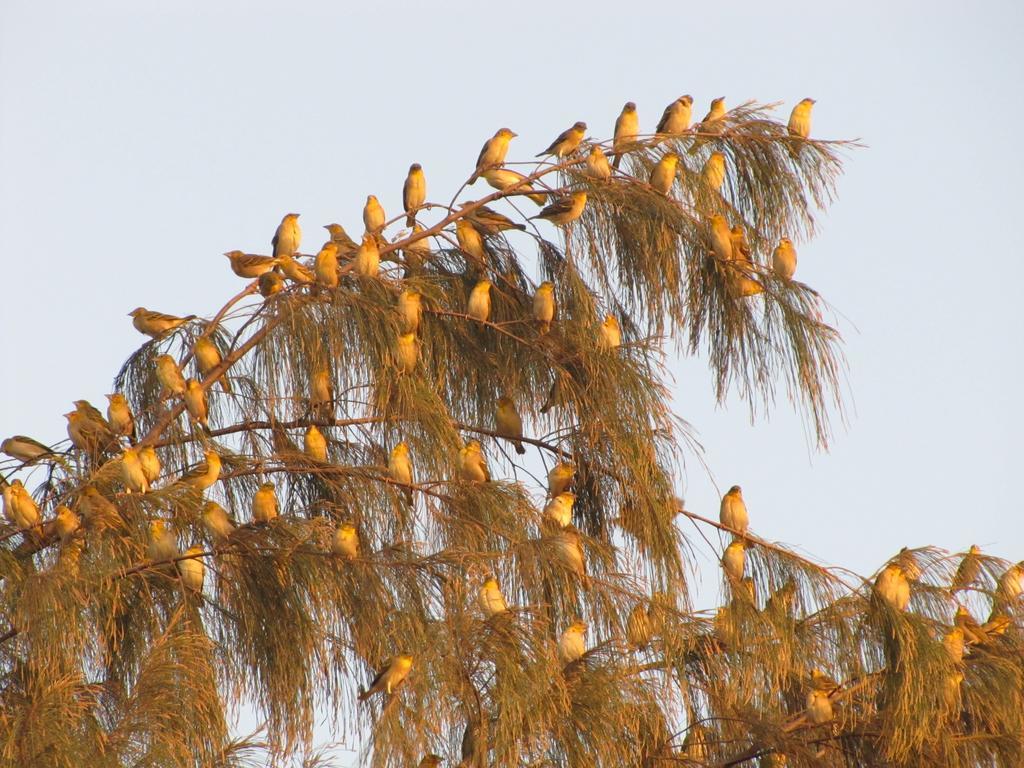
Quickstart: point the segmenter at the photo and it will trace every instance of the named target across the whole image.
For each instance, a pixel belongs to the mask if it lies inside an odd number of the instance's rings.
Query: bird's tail
[[[517,454],[522,455],[526,453],[526,450],[521,442],[516,441],[514,444],[515,450]]]
[[[550,321],[539,321],[539,334],[543,335],[547,334],[550,330],[551,325]]]
[[[612,167],[617,170],[620,166],[622,155],[618,153],[613,156]]]
[[[406,226],[410,228],[414,227],[415,221],[415,213],[409,213],[406,220]]]

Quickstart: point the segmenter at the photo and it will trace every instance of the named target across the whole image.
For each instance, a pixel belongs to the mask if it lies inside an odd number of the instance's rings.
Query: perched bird
[[[811,115],[812,109],[816,101],[811,98],[805,98],[796,104],[793,109],[789,118],[787,129],[789,134],[794,137],[804,139],[808,139],[811,129]]]
[[[578,120],[574,125],[564,131],[551,143],[547,149],[542,152],[537,154],[536,157],[542,157],[548,155],[552,155],[560,159],[568,156],[575,152],[580,145],[587,130],[587,123]]]
[[[268,523],[278,516],[278,501],[276,496],[275,485],[271,482],[264,482],[256,492],[253,497],[252,502],[252,519],[254,523],[261,524]]]
[[[323,414],[332,412],[334,402],[333,387],[330,371],[326,368],[319,368],[312,375],[310,389],[310,408],[315,412]]]
[[[521,442],[523,434],[522,420],[513,400],[507,396],[498,397],[496,408],[496,431],[502,436],[511,440],[517,454],[521,455],[527,453]]]
[[[638,603],[631,611],[627,618],[626,629],[627,641],[632,648],[642,651],[646,649],[650,642],[652,631],[649,613],[649,607],[642,603]]]
[[[386,216],[383,208],[376,197],[373,195],[368,195],[363,210],[363,220],[366,232],[369,234],[375,234],[382,230],[386,221]]]
[[[459,451],[459,465],[462,478],[469,482],[488,482],[490,478],[489,469],[479,441],[470,439]]]
[[[621,345],[621,330],[617,318],[611,314],[607,314],[601,325],[598,340],[598,348],[602,350],[608,351],[616,349]]]
[[[387,660],[377,672],[369,688],[359,693],[359,701],[365,701],[376,693],[383,692],[389,696],[398,688],[407,677],[413,666],[414,659],[412,655],[400,654]]]
[[[204,454],[204,461],[200,462],[187,471],[180,477],[180,481],[190,486],[200,493],[213,486],[219,478],[222,467],[221,459],[218,453],[211,449],[205,449]]]
[[[40,525],[40,515],[38,507],[34,499],[24,487],[21,480],[15,479],[4,490],[4,514],[9,521],[20,530],[28,530]]]
[[[968,645],[984,644],[987,638],[982,627],[966,608],[962,605],[958,605],[954,618],[954,627],[959,628],[963,635],[964,642]]]
[[[729,289],[732,295],[742,298],[753,296],[764,292],[764,286],[758,282],[744,275],[735,275],[729,284]]]
[[[46,534],[47,538],[53,537],[64,541],[76,531],[81,524],[81,520],[77,513],[65,505],[59,505],[55,511],[55,518],[47,525]]]
[[[167,526],[166,521],[162,519],[153,519],[149,525],[149,541],[147,547],[147,559],[156,562],[172,560],[179,555],[176,536]]]
[[[196,379],[189,378],[186,382],[186,389],[183,397],[186,408],[191,418],[201,425],[204,429],[208,429],[208,411],[205,394],[205,391],[200,383]]]
[[[306,456],[314,461],[321,462],[327,462],[327,442],[321,431],[314,425],[310,425],[307,429],[304,435],[303,446],[303,451]]]
[[[199,336],[193,346],[193,353],[200,375],[204,377],[208,376],[222,361],[220,353],[215,343],[206,336]],[[218,381],[224,392],[230,392],[230,384],[225,372],[218,377]]]
[[[149,492],[149,483],[145,475],[137,450],[133,448],[126,448],[121,456],[120,465],[122,480],[131,491],[144,494]]]
[[[339,282],[338,271],[338,245],[332,241],[328,241],[320,250],[314,260],[314,276],[317,284],[325,288],[336,288]]]
[[[141,448],[138,452],[139,457],[142,468],[148,482],[152,485],[160,477],[162,470],[161,462],[155,449],[152,445],[148,445]]]
[[[542,209],[540,213],[530,218],[535,219],[539,218],[547,220],[558,226],[563,226],[579,218],[582,214],[587,202],[587,191],[576,191],[570,195],[557,199]]]
[[[833,717],[833,707],[828,693],[821,690],[810,690],[806,697],[806,705],[808,718],[814,724],[819,725],[830,721]]]
[[[612,166],[617,169],[620,164],[622,153],[628,149],[631,144],[635,142],[639,133],[639,122],[635,103],[631,101],[624,105],[615,123],[613,138],[613,150],[615,154]]]
[[[120,393],[106,395],[108,400],[107,421],[114,433],[119,436],[124,436],[128,438],[129,442],[134,444],[136,437],[134,418],[126,399],[124,395]]]
[[[156,376],[163,389],[164,395],[169,394],[175,396],[184,396],[186,389],[186,382],[176,361],[170,354],[161,354],[155,359]]]
[[[238,250],[233,250],[223,254],[230,260],[231,270],[240,277],[250,279],[257,278],[274,269],[277,264],[277,258],[244,253]]]
[[[81,490],[78,510],[85,518],[89,526],[97,529],[123,527],[123,522],[117,507],[108,499],[101,494],[95,486],[87,485]]]
[[[875,580],[875,590],[882,599],[893,608],[898,611],[906,610],[910,597],[910,586],[902,568],[895,564],[888,564]]]
[[[118,450],[119,444],[118,436],[111,430],[110,426],[100,412],[86,400],[74,400],[75,410],[65,415],[68,421],[68,434],[74,446],[88,453],[92,459],[97,458],[99,453],[106,451],[112,452]]]
[[[501,128],[493,136],[485,142],[478,157],[475,170],[468,181],[469,185],[475,182],[486,169],[503,166],[511,139],[518,135],[507,128]]]
[[[469,219],[461,218],[456,221],[456,235],[459,249],[480,267],[487,263],[487,259],[482,236],[479,231]]]
[[[538,287],[533,298],[533,318],[537,322],[539,333],[543,335],[549,332],[555,313],[555,305],[554,284],[549,281],[544,281]]]
[[[525,230],[525,226],[498,212],[486,206],[480,206],[470,212],[467,216],[483,235],[494,235],[510,229]]]
[[[235,525],[229,518],[226,511],[216,501],[206,501],[201,515],[202,523],[213,540],[218,542],[226,539],[231,536],[235,529]]]
[[[418,342],[414,333],[398,334],[395,351],[395,359],[400,372],[410,374],[415,370],[418,358]]]
[[[943,646],[953,661],[957,663],[962,662],[965,649],[965,635],[963,629],[958,626],[953,626],[944,634],[942,640]]]
[[[720,152],[713,152],[708,158],[703,167],[701,173],[702,178],[709,188],[716,192],[720,192],[724,182],[726,174],[725,155]]]
[[[356,526],[350,523],[341,523],[337,527],[331,543],[331,552],[351,561],[359,556],[359,545],[358,532]]]
[[[582,541],[574,526],[569,525],[557,534],[553,539],[558,557],[563,566],[574,572],[580,578],[583,585],[587,587],[587,580],[584,549]]]
[[[156,340],[187,322],[196,318],[195,314],[179,317],[145,309],[140,306],[128,313],[133,319],[133,325],[139,332]]]
[[[982,550],[976,545],[971,545],[968,551],[962,559],[955,574],[954,578],[951,584],[951,588],[954,593],[961,590],[967,589],[977,578],[980,573],[981,567],[981,560],[979,556]]]
[[[205,572],[205,567],[202,557],[203,547],[193,546],[186,550],[184,559],[178,560],[176,564],[184,587],[189,590],[196,592],[201,592],[203,588]]]
[[[1000,576],[998,584],[998,597],[1002,600],[1008,602],[1015,601],[1024,591],[1024,561],[1011,566]]]
[[[690,124],[693,98],[689,95],[684,95],[674,101],[666,107],[656,127],[656,133],[662,136],[679,136],[688,130]]]
[[[415,223],[415,211],[424,204],[426,197],[426,190],[425,177],[421,165],[414,162],[410,167],[403,188],[403,206],[407,214],[406,227],[412,227]]]
[[[354,269],[357,275],[367,278],[375,278],[379,276],[380,262],[380,257],[379,250],[376,239],[371,235],[365,235],[355,257],[354,265]]]
[[[567,490],[571,485],[574,476],[575,470],[574,466],[567,462],[561,461],[553,466],[547,475],[548,493],[549,497],[554,497]]]
[[[525,181],[526,177],[520,173],[509,169],[499,168],[491,168],[480,174],[490,186],[501,191],[512,191],[526,193],[526,197],[539,206],[544,206],[547,194],[534,191],[534,187],[529,183]]]
[[[710,230],[712,249],[716,257],[723,262],[731,261],[733,257],[732,234],[727,221],[723,215],[719,214],[712,215],[710,226]]]
[[[797,265],[797,254],[792,244],[791,240],[787,237],[782,237],[773,252],[773,258],[772,265],[774,273],[779,277],[786,280],[791,280],[795,272]]]
[[[492,285],[491,281],[487,279],[481,279],[475,285],[470,294],[467,304],[467,314],[474,319],[483,322],[488,321],[491,308],[491,301],[490,292]]]
[[[713,128],[712,124],[722,119],[726,114],[725,97],[719,97],[712,100],[710,106],[709,111],[702,120],[700,126],[700,131],[707,131]]]
[[[355,252],[359,245],[350,237],[342,226],[336,223],[332,223],[324,226],[328,231],[331,242],[338,246],[338,254],[347,255]]]
[[[290,213],[284,216],[272,239],[273,258],[283,255],[294,256],[300,247],[301,239],[301,230],[298,220],[300,214]]]
[[[587,623],[581,620],[576,620],[562,633],[558,645],[558,660],[564,666],[581,659],[586,653],[586,639]]]
[[[410,289],[403,289],[399,296],[397,303],[397,309],[403,333],[417,333],[421,321],[422,309],[421,294],[417,291]]]
[[[315,282],[315,275],[311,269],[291,256],[281,256],[278,260],[278,266],[284,276],[288,279],[299,284],[309,284]]]
[[[17,460],[26,463],[32,462],[45,457],[53,455],[53,451],[47,446],[29,437],[21,435],[15,435],[3,440],[0,444],[0,451]]]
[[[395,445],[389,455],[388,470],[389,477],[396,482],[410,487],[413,483],[413,472],[408,445],[402,441]],[[413,493],[412,488],[404,488],[403,492],[407,503],[411,505],[413,501]]]
[[[724,553],[721,561],[723,569],[730,580],[737,583],[742,580],[745,567],[745,545],[742,539],[738,538],[734,538],[732,542],[728,545]]]
[[[574,493],[567,491],[563,491],[550,499],[546,505],[544,511],[544,516],[545,520],[550,521],[562,529],[568,527],[572,521],[573,507],[576,497]]]
[[[259,276],[258,281],[258,291],[264,298],[268,298],[284,290],[285,286],[282,274],[276,271],[270,271]]]
[[[744,270],[749,274],[749,270],[752,270],[754,266],[749,245],[744,228],[740,225],[736,225],[731,230],[731,238],[733,261],[742,262]]]
[[[734,484],[722,498],[720,506],[720,522],[740,535],[745,533],[749,524],[749,518],[740,486]]]
[[[675,181],[676,172],[679,156],[673,152],[667,152],[659,161],[652,170],[649,180],[651,186],[659,193],[667,197]]]
[[[612,174],[612,170],[604,153],[600,146],[593,145],[587,157],[584,168],[584,173],[588,176],[596,180],[606,180],[611,178]]]
[[[488,574],[479,590],[478,600],[481,610],[487,618],[491,618],[496,615],[503,613],[507,611],[507,605],[504,597],[501,591],[495,576]]]

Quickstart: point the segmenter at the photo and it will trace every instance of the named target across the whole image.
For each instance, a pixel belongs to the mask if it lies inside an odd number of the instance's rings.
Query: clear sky
[[[739,403],[717,408],[703,360],[677,361],[677,411],[697,428],[718,485],[742,484],[755,531],[866,574],[904,545],[934,544],[955,550],[976,542],[1001,557],[1024,558],[1024,509],[1016,489],[1022,473],[1022,301],[1014,286],[1024,261],[1015,222],[1021,217],[1024,15],[1020,2],[791,3],[533,3],[375,3],[354,9],[337,2],[181,2],[0,0],[0,231],[4,231],[0,307],[5,351],[0,379],[0,434],[25,433],[47,441],[63,440],[70,401],[84,396],[99,405],[123,359],[142,341],[125,314],[139,304],[175,314],[210,314],[241,285],[220,254],[227,250],[264,251],[282,214],[297,210],[309,234],[332,220],[358,232],[364,196],[372,192],[396,212],[408,163],[422,162],[434,197],[447,199],[471,168],[482,141],[504,124],[518,132],[510,157],[530,157],[575,120],[587,120],[591,135],[606,137],[624,100],[637,101],[642,126],[651,130],[669,100],[690,92],[701,115],[712,97],[785,102],[781,116],[802,96],[816,97],[814,135],[825,138],[861,138],[868,148],[850,153],[836,202],[815,241],[801,245],[798,278],[818,289],[842,314],[852,396],[850,420],[827,455],[812,451],[788,402],[753,426]],[[718,494],[706,474],[690,462],[687,507],[714,516]]]

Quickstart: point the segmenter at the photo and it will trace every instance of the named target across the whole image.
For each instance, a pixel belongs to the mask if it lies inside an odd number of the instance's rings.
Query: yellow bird
[[[563,529],[569,526],[572,521],[573,509],[576,497],[574,493],[567,491],[562,491],[549,500],[544,509],[544,519],[553,523]]]
[[[184,396],[186,389],[186,383],[176,360],[168,354],[162,354],[155,359],[156,376],[162,387],[164,392],[176,396]]]
[[[579,218],[582,214],[587,202],[587,191],[576,191],[570,195],[557,199],[542,209],[540,213],[530,218],[535,219],[539,218],[547,220],[558,226],[563,226]]]
[[[716,192],[720,192],[724,182],[726,174],[725,154],[716,151],[711,154],[705,163],[701,172],[702,178],[709,188]]]
[[[54,454],[52,449],[45,445],[29,437],[21,435],[15,435],[0,442],[0,451],[21,462],[28,463]]]
[[[587,129],[587,123],[578,120],[574,125],[564,131],[551,143],[547,149],[542,152],[537,154],[536,157],[542,157],[548,155],[552,155],[560,159],[568,156],[575,152],[580,145],[583,139]]]
[[[278,516],[278,502],[275,489],[275,485],[271,482],[264,482],[253,496],[252,503],[252,519],[254,523],[261,524],[269,523]]]
[[[489,469],[479,441],[470,439],[459,451],[459,465],[462,479],[469,482],[488,482],[490,478]]]
[[[301,240],[301,228],[298,222],[300,214],[290,213],[284,216],[272,239],[273,258],[283,255],[295,256],[300,246]]]
[[[406,333],[417,333],[421,321],[422,309],[421,293],[411,289],[403,289],[399,296],[397,303],[397,310],[401,323],[402,331]]]
[[[92,485],[87,485],[81,491],[79,503],[79,509],[86,519],[90,527],[99,529],[110,528],[122,528],[124,524],[117,507],[105,497]]]
[[[201,556],[204,551],[202,547],[192,546],[184,552],[185,558],[177,561],[177,566],[183,585],[187,589],[198,593],[202,592],[205,574],[205,566]]]
[[[241,278],[254,279],[274,269],[277,264],[277,258],[245,253],[237,249],[223,254],[230,260],[231,270]]]
[[[688,130],[690,124],[693,98],[689,95],[684,95],[674,101],[666,107],[656,127],[656,133],[662,136],[679,136]]]
[[[358,532],[356,526],[350,523],[342,523],[337,527],[331,543],[331,552],[352,561],[359,556],[359,543]]]
[[[797,265],[797,254],[792,244],[791,240],[787,237],[783,237],[773,252],[773,270],[777,276],[785,280],[791,280],[794,276]]]
[[[732,234],[727,221],[721,214],[716,214],[712,216],[710,224],[710,231],[712,248],[716,257],[721,261],[726,262],[730,261],[734,258],[732,240]]]
[[[29,530],[40,524],[40,514],[37,504],[29,492],[25,489],[21,480],[15,479],[4,490],[4,513],[8,520],[20,530]]]
[[[388,473],[390,478],[396,482],[410,487],[413,483],[413,470],[408,445],[402,440],[390,452],[388,464]],[[413,492],[411,488],[404,488],[403,492],[407,503],[411,505],[413,501]]]
[[[161,462],[155,449],[152,445],[148,445],[141,448],[138,452],[142,468],[148,482],[152,485],[160,477],[162,470]]]
[[[496,578],[489,573],[485,578],[483,583],[479,591],[478,600],[481,610],[488,619],[507,611],[507,605]]]
[[[354,269],[357,275],[367,278],[375,278],[379,276],[380,262],[380,258],[379,249],[375,237],[369,234],[364,236],[355,258]]]
[[[677,154],[673,152],[667,152],[659,161],[652,170],[649,180],[650,184],[658,193],[668,196],[671,189],[675,181],[677,165],[679,158]]]
[[[278,265],[283,275],[288,279],[299,284],[309,284],[315,282],[315,275],[311,269],[291,256],[281,256],[278,260]]]
[[[134,443],[136,436],[134,417],[124,395],[120,393],[106,395],[108,400],[107,421],[114,433],[119,436],[124,436],[128,438],[129,442]]]
[[[399,334],[396,343],[395,358],[399,371],[403,373],[410,374],[415,370],[418,358],[418,342],[414,333]]]
[[[485,170],[503,165],[506,157],[510,141],[518,135],[507,128],[501,128],[493,136],[485,142],[478,157],[475,170],[468,181],[469,185],[475,182]]]
[[[700,127],[702,131],[706,131],[713,126],[708,125],[719,121],[726,116],[726,112],[725,97],[719,97],[712,100],[709,111],[702,120]]]
[[[235,530],[235,525],[229,518],[226,511],[216,501],[207,501],[203,507],[202,516],[203,525],[213,540],[219,542],[229,538]]]
[[[564,566],[579,576],[585,588],[588,584],[586,572],[585,557],[582,541],[574,526],[569,525],[554,537],[554,544],[559,559]]]
[[[373,195],[368,195],[363,210],[363,220],[366,232],[370,234],[375,234],[382,230],[386,221],[386,216],[383,208],[376,197]]]
[[[511,440],[514,446],[516,453],[520,455],[525,454],[526,450],[520,441],[523,435],[523,427],[522,420],[513,400],[507,396],[498,397],[496,411],[496,430],[498,434]]]
[[[543,335],[549,331],[555,315],[555,305],[554,284],[549,281],[544,281],[538,287],[533,298],[533,317],[538,325],[539,333]]]
[[[406,227],[412,227],[415,223],[415,211],[424,204],[426,197],[426,188],[425,177],[420,163],[413,163],[410,167],[403,188],[403,206],[407,214]]]
[[[757,281],[743,275],[736,275],[729,285],[729,289],[734,296],[744,298],[760,294],[764,292],[764,286]]]
[[[896,611],[905,611],[908,605],[910,597],[910,585],[902,568],[895,564],[888,564],[875,580],[875,590],[880,597]]]
[[[965,635],[963,629],[958,626],[952,626],[943,636],[943,646],[952,660],[956,663],[962,662],[965,649]]]
[[[303,449],[305,455],[314,461],[326,463],[328,458],[328,452],[326,439],[320,430],[314,425],[310,425],[304,434]]]
[[[81,520],[77,513],[65,505],[59,505],[55,511],[56,515],[49,525],[47,531],[48,536],[52,536],[64,541],[76,531],[81,524]]]
[[[332,223],[324,226],[328,231],[331,242],[338,246],[338,253],[342,255],[348,255],[353,253],[358,249],[358,244],[350,237],[342,226],[336,223]]]
[[[639,134],[639,121],[635,103],[631,101],[625,104],[615,123],[613,138],[613,151],[615,155],[612,166],[617,169],[619,167],[622,155],[636,140]]]
[[[326,288],[336,288],[339,282],[338,271],[338,245],[332,241],[328,241],[320,250],[314,260],[314,274],[317,284]]]
[[[313,373],[310,385],[310,408],[316,413],[330,413],[333,408],[333,387],[330,371],[326,368],[320,368]]]
[[[791,113],[788,123],[788,133],[792,136],[804,139],[809,137],[811,129],[811,115],[812,109],[816,101],[811,98],[805,98],[795,105]]]
[[[121,475],[126,487],[135,492],[145,494],[149,492],[149,483],[146,477],[137,451],[133,448],[126,448],[122,454],[120,463]]]
[[[187,322],[196,318],[195,314],[179,317],[145,309],[140,306],[128,313],[133,319],[133,326],[141,333],[154,339],[158,339]]]
[[[223,361],[215,343],[205,336],[199,336],[193,346],[193,354],[201,376],[206,377]],[[230,392],[230,385],[226,373],[219,375],[218,380],[224,392]]]
[[[213,486],[219,478],[222,467],[221,459],[218,453],[211,449],[205,449],[204,454],[205,460],[195,465],[181,476],[180,481],[190,486],[200,493]]]
[[[564,666],[577,661],[586,654],[586,639],[587,623],[581,620],[576,620],[562,633],[558,645],[558,660]]]
[[[602,149],[598,145],[593,145],[587,157],[584,168],[584,173],[588,176],[596,180],[606,180],[611,178],[612,174],[612,170]]]
[[[616,349],[621,345],[621,330],[617,318],[611,314],[607,314],[600,327],[600,331],[598,341],[598,348],[602,350],[608,351]]]
[[[628,616],[626,626],[626,634],[629,645],[633,648],[641,651],[646,650],[650,642],[652,631],[648,605],[640,603],[633,608]]]
[[[980,558],[981,550],[977,545],[971,545],[968,551],[961,560],[953,580],[951,584],[951,588],[953,592],[965,589],[970,586],[977,578],[980,573],[982,563]]]
[[[482,237],[479,231],[469,219],[461,218],[456,221],[456,235],[459,249],[479,266],[485,265],[487,260]]]
[[[538,206],[542,207],[546,200],[546,193],[535,192],[535,188],[529,183],[525,181],[526,177],[520,173],[506,168],[492,168],[483,172],[482,176],[489,185],[498,190],[525,193],[528,198]]]
[[[725,551],[722,558],[722,567],[730,581],[737,583],[742,580],[745,567],[745,545],[742,539],[734,538]]]
[[[258,281],[258,291],[264,298],[268,298],[284,290],[285,286],[282,274],[276,271],[270,271],[259,276]]]
[[[488,321],[491,308],[491,301],[490,292],[492,285],[491,281],[486,279],[481,279],[475,285],[470,294],[467,305],[467,314],[474,319],[483,322]]]
[[[365,701],[376,693],[382,692],[389,696],[404,682],[413,666],[414,659],[412,655],[406,654],[401,654],[387,660],[377,672],[368,690],[359,692],[358,701]]]
[[[731,230],[731,237],[733,260],[742,262],[748,275],[754,266],[751,256],[751,250],[744,230],[741,225],[736,225]]]
[[[817,725],[827,723],[833,719],[833,707],[828,693],[821,690],[810,690],[806,697],[806,705],[808,717],[811,722]]]
[[[149,541],[147,547],[147,557],[150,561],[157,562],[172,560],[179,555],[176,535],[167,527],[165,519],[153,519],[149,525]]]
[[[571,485],[575,473],[575,469],[573,465],[567,462],[561,461],[553,466],[547,475],[548,493],[549,497],[554,497],[566,491]]]
[[[498,212],[486,206],[481,205],[466,215],[483,235],[494,235],[510,229],[525,230],[525,226]]]
[[[208,410],[206,400],[205,391],[200,383],[196,379],[189,378],[186,382],[186,390],[183,397],[186,408],[191,418],[201,425],[204,429],[208,429]]]
[[[722,498],[720,506],[720,522],[740,535],[745,533],[749,524],[749,518],[740,486],[734,484]]]
[[[1007,602],[1011,602],[1017,599],[1024,591],[1024,561],[1011,566],[1000,576],[998,584],[998,597]]]

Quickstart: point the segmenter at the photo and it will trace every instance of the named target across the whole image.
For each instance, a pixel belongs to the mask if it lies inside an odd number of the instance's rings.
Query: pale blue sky
[[[379,3],[371,10],[324,2],[61,2],[0,0],[0,231],[5,232],[0,312],[6,351],[0,385],[0,433],[65,438],[63,412],[79,396],[100,403],[123,359],[142,340],[124,314],[139,304],[174,313],[210,314],[241,285],[220,254],[228,249],[264,250],[283,212],[298,211],[312,240],[319,225],[336,220],[358,231],[363,200],[371,192],[395,212],[408,163],[422,162],[434,197],[447,199],[471,168],[483,139],[505,124],[518,132],[511,155],[525,160],[576,119],[586,119],[594,136],[607,136],[624,100],[636,100],[643,127],[652,128],[667,102],[691,92],[701,114],[712,96],[785,102],[781,116],[802,96],[817,97],[814,133],[823,138],[860,138],[870,147],[850,154],[838,199],[815,242],[801,246],[798,277],[816,288],[843,314],[854,410],[829,455],[809,453],[799,418],[784,402],[768,421],[750,425],[744,407],[717,408],[702,361],[678,361],[678,409],[698,430],[719,485],[743,484],[755,531],[866,574],[905,544],[959,548],[975,542],[1004,557],[1024,558],[1024,510],[1014,481],[1022,475],[1021,340],[1019,216],[1024,163],[1020,146],[1024,16],[1019,3],[821,3],[510,3],[500,12],[483,3]],[[691,462],[687,506],[713,516],[718,498],[708,478]]]

